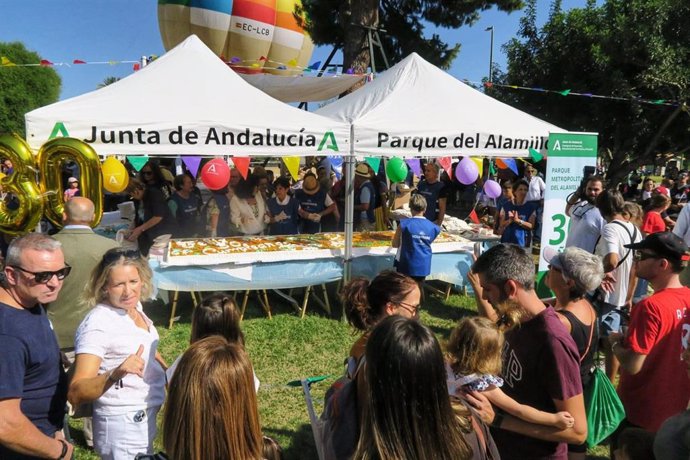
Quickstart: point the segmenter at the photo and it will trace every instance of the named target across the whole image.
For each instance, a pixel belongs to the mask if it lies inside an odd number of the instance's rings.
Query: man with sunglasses
[[[48,458],[59,459],[71,458],[73,447],[65,441],[62,434],[67,388],[67,378],[62,365],[57,341],[43,307],[56,299],[63,283],[71,268],[65,262],[60,243],[49,236],[34,233],[18,238],[11,243],[8,249],[0,292],[0,387],[0,456],[3,460],[14,459]]]
[[[687,348],[690,335],[690,326],[684,320],[690,312],[690,288],[682,286],[678,275],[689,260],[688,247],[681,238],[670,232],[659,232],[647,236],[643,241],[625,246],[634,251],[637,276],[647,280],[654,289],[654,294],[642,300],[633,307],[629,326],[626,334],[615,333],[609,335],[610,346],[620,362],[621,372],[618,392],[626,411],[626,417],[618,431],[631,426],[639,427],[651,432],[656,432],[664,420],[685,409],[690,393],[690,382],[681,363],[683,350]]]

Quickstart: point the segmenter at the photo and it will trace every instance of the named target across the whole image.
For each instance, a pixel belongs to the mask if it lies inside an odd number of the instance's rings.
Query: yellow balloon
[[[43,202],[39,187],[36,180],[36,173],[37,169],[34,157],[29,147],[24,140],[15,134],[1,134],[0,139],[0,156],[9,159],[13,166],[13,173],[0,179],[0,186],[3,192],[14,195],[17,199],[0,200],[0,231],[12,235],[20,235],[34,230],[38,224],[43,214]]]
[[[100,161],[98,156],[91,146],[77,139],[71,138],[55,138],[42,145],[37,156],[40,170],[43,174],[41,185],[42,194],[45,198],[45,217],[58,228],[63,227],[62,216],[64,208],[64,193],[62,181],[62,167],[65,162],[72,161],[78,165],[80,173],[79,182],[80,195],[90,199],[94,204],[95,214],[91,226],[96,227],[102,218],[103,208],[102,179],[100,172]]]
[[[111,156],[106,159],[101,168],[103,180],[103,187],[108,191],[112,193],[119,193],[125,190],[129,181],[129,177],[126,169],[123,164],[114,157]]]
[[[481,179],[483,176],[483,159],[481,158],[471,158],[471,159],[477,166],[478,170],[478,174]]]

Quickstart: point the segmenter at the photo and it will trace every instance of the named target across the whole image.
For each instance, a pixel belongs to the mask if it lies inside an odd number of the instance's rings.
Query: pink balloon
[[[469,157],[464,157],[459,163],[456,168],[456,176],[461,183],[465,185],[469,185],[474,183],[478,179],[479,173],[476,163]]]
[[[497,198],[501,196],[502,190],[501,185],[497,182],[493,180],[487,180],[484,185],[483,189],[485,194],[491,198]]]
[[[217,158],[215,158],[206,163],[202,168],[201,173],[201,179],[208,189],[213,190],[219,190],[225,187],[229,183],[230,177],[230,168],[224,160]]]

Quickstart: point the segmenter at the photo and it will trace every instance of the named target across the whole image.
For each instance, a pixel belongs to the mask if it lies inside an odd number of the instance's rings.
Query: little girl
[[[203,299],[199,306],[195,308],[192,318],[192,322],[190,344],[207,337],[215,335],[220,335],[230,342],[244,346],[244,337],[240,327],[240,316],[236,305],[232,297],[221,293],[216,293],[208,296]],[[182,353],[166,371],[167,382],[170,382],[182,355]],[[258,391],[260,383],[255,373],[254,378],[255,390]]]
[[[481,317],[463,318],[452,332],[447,348],[449,362],[447,366],[448,383],[449,393],[454,396],[457,391],[477,391],[482,392],[492,404],[500,408],[509,414],[532,423],[565,429],[573,426],[574,419],[569,412],[548,413],[519,403],[504,393],[500,388],[503,384],[503,380],[497,376],[501,368],[501,352],[504,340],[503,335],[491,320]]]

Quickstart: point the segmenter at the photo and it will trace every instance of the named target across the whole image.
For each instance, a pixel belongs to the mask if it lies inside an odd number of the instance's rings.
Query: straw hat
[[[355,175],[366,178],[370,178],[371,177],[369,167],[366,163],[359,163],[356,167],[355,171]]]

